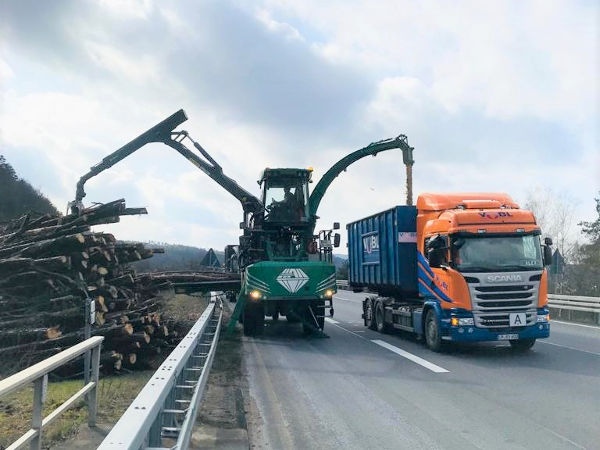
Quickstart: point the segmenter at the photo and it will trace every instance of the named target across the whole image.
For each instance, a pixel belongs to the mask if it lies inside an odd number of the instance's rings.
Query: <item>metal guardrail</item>
[[[550,307],[554,307],[562,309],[587,312],[595,312],[600,313],[600,297],[577,296],[553,294],[548,294],[548,303]]]
[[[34,388],[32,420],[31,429],[6,449],[9,450],[17,449],[30,442],[30,449],[41,449],[42,435],[43,429],[53,422],[79,399],[87,394],[88,412],[88,423],[90,427],[95,425],[97,409],[97,388],[99,376],[99,372],[101,345],[105,337],[97,336],[88,339],[74,346],[0,381],[0,398],[33,382]],[[42,415],[43,404],[45,400],[49,372],[82,355],[91,350],[91,381],[86,384],[77,392],[43,419]]]
[[[336,284],[338,288],[343,289],[347,289],[349,285],[349,284],[348,280],[336,280]]]
[[[196,323],[154,374],[109,433],[98,448],[102,450],[125,449],[187,449],[189,444],[199,405],[202,398],[216,349],[222,320],[222,296],[211,292],[211,302]],[[176,440],[175,446],[170,442],[168,447],[163,446],[163,438]]]
[[[600,297],[566,295],[554,294],[548,294],[548,302],[550,306],[559,307],[563,309],[568,309],[589,312],[600,312]],[[338,289],[346,289],[350,286],[348,280],[338,280],[336,281]]]

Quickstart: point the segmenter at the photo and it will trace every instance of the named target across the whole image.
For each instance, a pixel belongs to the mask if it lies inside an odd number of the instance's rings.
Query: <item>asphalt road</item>
[[[409,335],[398,333],[385,335],[366,329],[361,320],[361,295],[343,291],[335,299],[335,317],[324,326],[330,339],[305,338],[298,324],[288,324],[285,320],[267,324],[264,337],[244,338],[245,362],[249,374],[250,394],[260,418],[249,425],[250,444],[255,448],[289,449],[293,448],[394,449],[442,448],[525,449],[600,448],[600,328],[553,322],[549,339],[538,341],[530,352],[523,354],[513,352],[506,342],[462,346],[444,354],[432,353]]]

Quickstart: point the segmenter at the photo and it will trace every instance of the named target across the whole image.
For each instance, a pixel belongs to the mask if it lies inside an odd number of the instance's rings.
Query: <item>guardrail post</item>
[[[30,444],[30,450],[41,450],[42,434],[42,421],[43,405],[45,398],[45,393],[48,377],[46,373],[44,376],[37,378],[34,382],[34,386],[33,407],[31,428],[37,431],[36,435],[32,440]]]
[[[157,416],[149,431],[148,436],[148,447],[162,447],[162,440],[161,436],[163,423],[163,418],[162,409],[161,407],[161,412]]]
[[[99,378],[99,372],[101,349],[101,344],[92,349],[91,354],[91,380],[94,384],[94,386],[90,391],[88,395],[88,425],[93,428],[96,424],[97,412],[97,397]]]

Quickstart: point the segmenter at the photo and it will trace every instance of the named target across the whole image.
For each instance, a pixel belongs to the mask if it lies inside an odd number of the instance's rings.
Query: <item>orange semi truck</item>
[[[417,206],[398,206],[347,225],[349,258],[349,286],[355,291],[367,291],[377,294],[368,296],[363,302],[363,318],[366,327],[383,332],[398,329],[421,335],[430,349],[440,352],[447,343],[471,341],[508,341],[517,351],[531,348],[537,339],[549,337],[550,328],[547,304],[547,271],[545,267],[550,264],[552,242],[548,237],[541,243],[541,231],[531,211],[522,210],[506,193],[424,193],[418,197]]]

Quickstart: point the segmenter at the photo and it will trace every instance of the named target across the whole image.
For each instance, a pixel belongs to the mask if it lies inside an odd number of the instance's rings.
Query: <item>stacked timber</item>
[[[222,270],[216,270],[209,268],[203,271],[188,271],[186,272],[176,271],[158,272],[146,274],[152,279],[156,281],[167,281],[171,283],[188,283],[203,282],[226,281],[236,281],[240,279],[240,275],[237,273],[226,272]]]
[[[32,216],[27,215],[0,227],[0,357],[3,372],[14,371],[53,355],[83,340],[86,315],[86,303],[93,302],[95,323],[90,334],[105,336],[101,359],[104,372],[147,366],[145,362],[168,350],[176,343],[177,333],[171,331],[161,313],[163,302],[158,290],[169,286],[169,281],[136,274],[130,263],[151,257],[161,249],[148,249],[142,244],[117,241],[112,234],[93,231],[91,226],[118,222],[121,216],[147,213],[145,208],[127,208],[124,199],[98,205],[82,210],[81,214]]]

